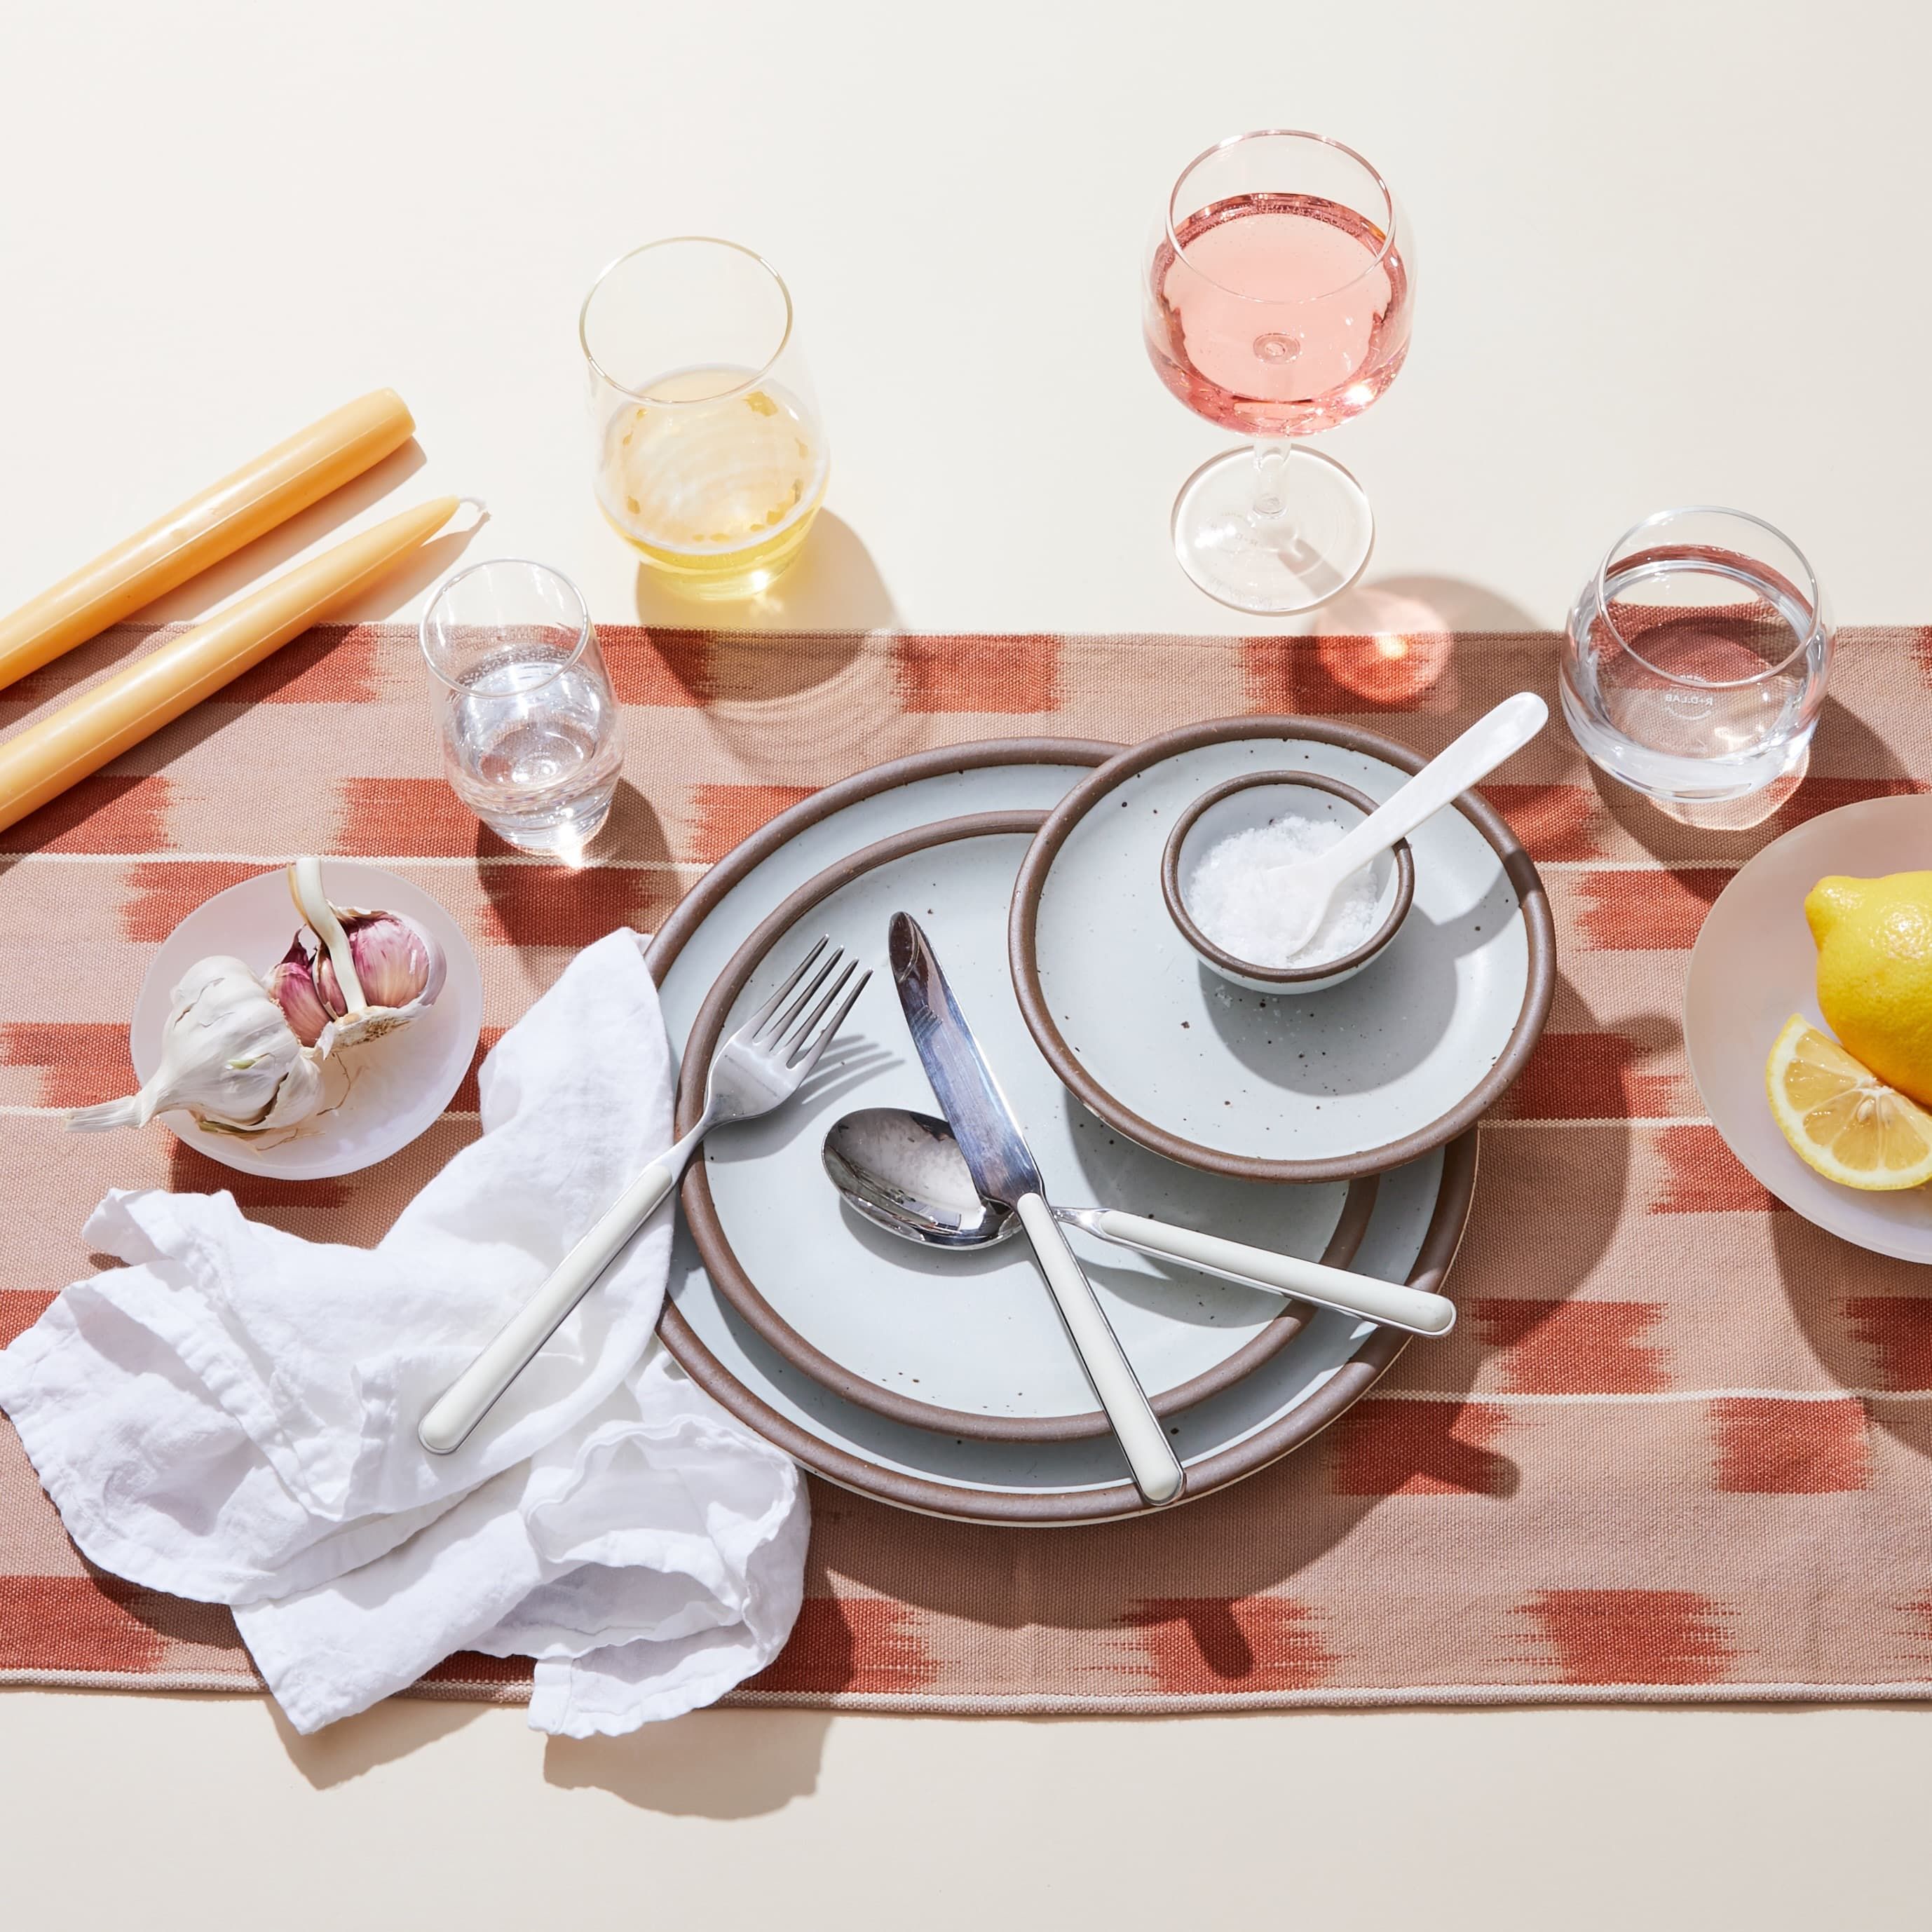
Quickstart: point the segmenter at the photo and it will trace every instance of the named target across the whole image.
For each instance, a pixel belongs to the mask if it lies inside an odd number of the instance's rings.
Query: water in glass
[[[582,599],[568,580],[541,566],[507,559],[460,572],[440,589],[423,620],[423,649],[442,684],[441,724],[446,771],[452,788],[464,804],[504,841],[523,849],[574,858],[602,827],[610,809],[622,760],[618,710]]]
[[[550,650],[511,651],[466,674],[466,690],[445,708],[446,752],[450,783],[465,805],[508,842],[526,848],[556,851],[580,848],[601,828],[610,807],[621,761],[607,693],[595,680]]]
[[[1669,804],[1701,805],[1743,799],[1804,771],[1824,692],[1833,632],[1814,578],[1801,553],[1762,520],[1730,510],[1696,509],[1662,512],[1640,524],[1613,548],[1571,611],[1562,664],[1562,699],[1566,719],[1582,750],[1600,768],[1631,788]]]

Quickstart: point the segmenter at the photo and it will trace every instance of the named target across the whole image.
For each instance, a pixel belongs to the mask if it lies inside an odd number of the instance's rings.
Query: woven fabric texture
[[[1932,632],[1847,632],[1807,780],[1767,823],[1745,832],[1692,830],[1598,786],[1558,724],[1486,789],[1541,867],[1557,920],[1562,982],[1538,1054],[1484,1129],[1474,1217],[1450,1283],[1463,1319],[1447,1342],[1410,1347],[1377,1390],[1313,1444],[1248,1482],[1157,1520],[1078,1531],[992,1531],[916,1518],[819,1484],[807,1604],[789,1648],[734,1702],[968,1712],[1147,1712],[1301,1704],[1922,1696],[1932,1694],[1932,1288],[1916,1269],[1845,1247],[1778,1205],[1736,1163],[1702,1114],[1678,1031],[1684,966],[1703,914],[1738,865],[1799,819],[1856,800],[1922,790],[1932,766]],[[155,943],[208,894],[306,850],[378,859],[436,894],[465,927],[483,964],[487,1044],[518,1017],[576,949],[623,922],[649,930],[703,871],[780,808],[838,777],[928,746],[1012,734],[1132,740],[1193,718],[1284,711],[1354,720],[1431,752],[1511,689],[1554,690],[1557,640],[1547,635],[1422,633],[1316,639],[902,635],[766,637],[606,627],[600,633],[626,716],[626,777],[602,862],[569,873],[513,854],[479,831],[440,777],[430,690],[409,629],[323,627],[0,840],[1,1342],[33,1322],[58,1287],[94,1268],[78,1231],[109,1186],[232,1190],[248,1213],[312,1238],[368,1243],[476,1126],[473,1079],[422,1141],[374,1172],[328,1182],[264,1182],[215,1167],[164,1134],[68,1136],[64,1111],[128,1090],[127,1018]],[[0,1682],[259,1689],[226,1610],[156,1597],[91,1571],[69,1544],[9,1427],[0,1426]],[[147,634],[127,628],[0,694],[0,727],[14,728],[141,648]],[[424,1694],[515,1700],[518,1663],[458,1656],[422,1687]]]

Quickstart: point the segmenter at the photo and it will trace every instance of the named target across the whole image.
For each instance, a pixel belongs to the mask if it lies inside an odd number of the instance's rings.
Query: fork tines
[[[822,937],[770,998],[750,1018],[740,1036],[781,1057],[787,1068],[802,1067],[801,1078],[808,1074],[832,1038],[835,1036],[872,976],[869,970],[859,972],[859,962],[836,948],[820,963],[829,941]]]

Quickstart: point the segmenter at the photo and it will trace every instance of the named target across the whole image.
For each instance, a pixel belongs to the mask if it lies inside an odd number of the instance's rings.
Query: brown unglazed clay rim
[[[1454,803],[1498,854],[1522,913],[1528,949],[1524,1000],[1504,1051],[1475,1087],[1438,1118],[1392,1142],[1347,1154],[1306,1160],[1265,1160],[1198,1144],[1142,1118],[1108,1092],[1073,1052],[1058,1028],[1041,987],[1036,951],[1040,901],[1054,861],[1075,826],[1120,784],[1166,759],[1208,745],[1251,738],[1316,740],[1370,757],[1414,774],[1428,761],[1420,754],[1361,728],[1297,717],[1261,716],[1226,719],[1187,726],[1154,737],[1113,759],[1075,787],[1052,811],[1023,862],[1012,902],[1009,929],[1009,962],[1022,1014],[1042,1054],[1064,1083],[1094,1113],[1132,1140],[1181,1164],[1237,1178],[1278,1183],[1350,1179],[1399,1166],[1469,1130],[1522,1070],[1540,1034],[1554,994],[1556,954],[1553,919],[1536,868],[1501,815],[1472,790]]]
[[[763,1402],[717,1360],[668,1297],[658,1331],[671,1357],[724,1409],[818,1474],[847,1489],[913,1511],[978,1522],[1024,1526],[1067,1526],[1154,1514],[1129,1482],[1073,1491],[1032,1493],[938,1481],[884,1466],[825,1441]],[[713,909],[759,864],[805,830],[848,806],[922,779],[1000,764],[1099,765],[1120,748],[1102,742],[1046,739],[985,741],[916,754],[842,780],[783,812],[714,867],[667,919],[647,950],[646,965],[658,982]],[[1366,1394],[1400,1354],[1408,1336],[1383,1328],[1309,1398],[1272,1424],[1189,1466],[1183,1500],[1208,1494],[1264,1468],[1318,1432]],[[1478,1168],[1477,1135],[1471,1131],[1446,1148],[1436,1202],[1409,1283],[1440,1292],[1468,1221]]]
[[[844,1399],[901,1423],[949,1435],[994,1441],[1052,1443],[1108,1435],[1112,1426],[1101,1410],[1042,1415],[1010,1415],[960,1411],[914,1398],[856,1372],[818,1348],[780,1313],[746,1273],[718,1216],[704,1161],[693,1162],[682,1196],[693,1239],[715,1286],[755,1331],[781,1356]],[[842,860],[794,891],[747,938],[706,997],[685,1045],[675,1126],[680,1136],[695,1124],[704,1108],[704,1072],[716,1054],[732,1007],[757,968],[815,907],[854,880],[898,860],[944,845],[989,836],[1034,836],[1047,814],[1036,810],[974,814],[940,820],[891,836]],[[1198,1376],[1148,1396],[1156,1415],[1172,1415],[1231,1386],[1285,1346],[1305,1324],[1310,1311],[1301,1303],[1282,1301],[1280,1312],[1246,1342]],[[1370,1179],[1349,1183],[1334,1229],[1320,1261],[1346,1268],[1359,1246],[1373,1209],[1376,1184]]]

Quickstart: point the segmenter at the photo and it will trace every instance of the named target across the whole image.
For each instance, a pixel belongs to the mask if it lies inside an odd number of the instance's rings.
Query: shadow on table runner
[[[1738,864],[1800,819],[1855,800],[1922,788],[1932,765],[1932,646],[1920,629],[1847,632],[1806,782],[1765,825],[1738,833],[1694,830],[1600,789],[1559,728],[1485,788],[1542,867],[1558,923],[1562,981],[1534,1060],[1488,1122],[1472,1226],[1451,1282],[1463,1321],[1446,1342],[1410,1348],[1382,1386],[1318,1440],[1252,1480],[1162,1518],[1084,1530],[994,1531],[904,1515],[818,1483],[808,1602],[788,1650],[732,1702],[970,1712],[1183,1709],[1302,1703],[1922,1696],[1932,1691],[1932,1303],[1910,1267],[1852,1251],[1778,1208],[1736,1164],[1702,1117],[1677,1023],[1686,957],[1704,913]],[[1194,717],[1280,711],[1338,716],[1432,751],[1511,689],[1554,690],[1554,638],[1406,628],[1315,639],[736,634],[602,629],[627,724],[627,786],[606,862],[565,878],[512,862],[450,801],[430,758],[388,762],[422,727],[410,630],[335,626],[290,647],[273,680],[155,740],[141,770],[108,772],[13,830],[0,860],[14,986],[57,933],[94,922],[69,1017],[0,1022],[0,1135],[34,1189],[16,1190],[0,1280],[0,1341],[32,1323],[59,1282],[92,1271],[77,1228],[108,1184],[234,1189],[250,1214],[308,1234],[369,1241],[475,1128],[473,1085],[425,1139],[376,1174],[326,1184],[265,1184],[218,1170],[159,1136],[79,1144],[61,1135],[62,1112],[121,1090],[126,994],[150,946],[206,893],[302,848],[419,864],[484,958],[492,1040],[583,944],[622,920],[651,926],[694,877],[778,809],[851,770],[932,745],[1010,734],[1133,740]],[[0,1682],[258,1689],[226,1611],[160,1597],[91,1573],[68,1544],[9,1430],[0,1430]],[[428,1696],[520,1699],[527,1664],[459,1654],[418,1688]],[[303,742],[304,768],[341,774],[310,789],[250,786]],[[29,685],[0,694],[0,725],[13,725],[58,694]]]

